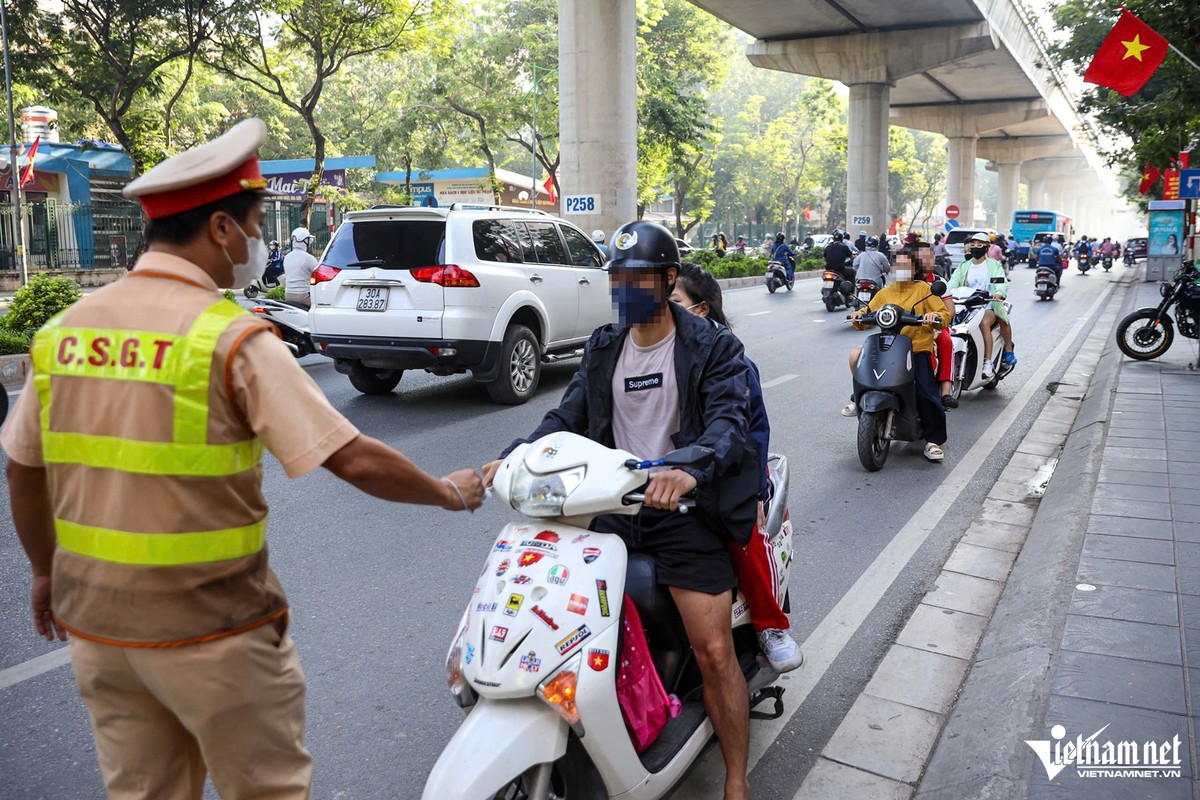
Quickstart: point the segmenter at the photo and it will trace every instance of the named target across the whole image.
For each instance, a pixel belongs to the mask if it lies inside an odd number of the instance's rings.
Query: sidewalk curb
[[[1111,404],[1119,373],[1120,352],[1111,336],[1113,326],[1136,297],[1136,280],[1125,284],[1124,297],[1111,299],[1104,315],[1113,317],[1105,333],[1101,353],[1056,468],[977,651],[959,697],[924,772],[915,797],[921,800],[947,800],[968,797],[984,800],[1025,796],[1035,757],[1023,740],[1043,738],[1041,730],[1089,517]],[[1065,380],[1059,391],[1070,389]]]
[[[734,278],[718,279],[718,283],[722,289],[730,289],[743,288],[749,286],[763,286],[765,279],[763,275]],[[807,280],[820,277],[824,271],[820,269],[795,272],[795,281]]]

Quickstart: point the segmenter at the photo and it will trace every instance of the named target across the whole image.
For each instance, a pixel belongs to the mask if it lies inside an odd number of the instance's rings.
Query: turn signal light
[[[556,673],[538,686],[537,693],[540,698],[557,711],[580,737],[583,733],[576,701],[576,695],[578,683],[578,673],[582,665],[582,652],[572,659]]]
[[[455,265],[438,265],[409,270],[414,279],[420,282],[431,283],[448,288],[476,288],[480,286],[478,279],[470,272]]]
[[[826,271],[823,276],[823,280],[837,280],[840,276],[835,273]]]
[[[309,280],[310,286],[333,279],[340,271],[339,269],[328,265],[323,264],[318,266],[311,275]]]

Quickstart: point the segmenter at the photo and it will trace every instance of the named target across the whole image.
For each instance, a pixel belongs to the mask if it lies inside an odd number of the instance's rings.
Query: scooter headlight
[[[539,698],[552,707],[569,725],[574,733],[581,738],[585,735],[576,703],[576,695],[579,675],[582,667],[583,652],[581,651],[538,686],[536,691]]]
[[[515,469],[510,488],[510,505],[517,511],[527,516],[538,517],[552,517],[561,515],[563,506],[568,497],[582,482],[586,474],[586,466],[581,466],[562,471],[546,474],[531,473],[525,465],[521,464]]]
[[[451,693],[457,705],[461,708],[468,708],[476,703],[477,695],[467,681],[463,673],[463,666],[464,644],[466,633],[465,626],[459,633],[448,654],[446,663],[447,681]]]
[[[885,306],[876,312],[876,321],[879,327],[886,329],[894,327],[898,320],[897,312],[889,306]]]

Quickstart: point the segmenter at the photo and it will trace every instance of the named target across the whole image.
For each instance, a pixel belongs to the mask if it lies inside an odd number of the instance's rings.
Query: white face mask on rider
[[[247,258],[245,262],[235,263],[228,253],[227,249],[222,248],[232,267],[233,275],[233,282],[229,288],[236,290],[243,289],[262,273],[266,266],[269,256],[266,245],[261,237],[249,237],[241,227],[236,225],[247,241]]]
[[[913,273],[911,269],[901,269],[897,268],[894,273],[895,279],[898,282],[909,282],[913,280]]]

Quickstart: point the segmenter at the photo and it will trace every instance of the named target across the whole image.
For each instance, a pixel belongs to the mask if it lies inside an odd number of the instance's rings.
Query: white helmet
[[[299,245],[306,251],[313,241],[313,237],[310,231],[305,227],[301,226],[293,230],[291,236],[292,247],[295,248]]]
[[[592,240],[597,243],[602,244],[604,243],[606,237],[604,231],[599,229],[597,229],[592,231],[591,236]]]

